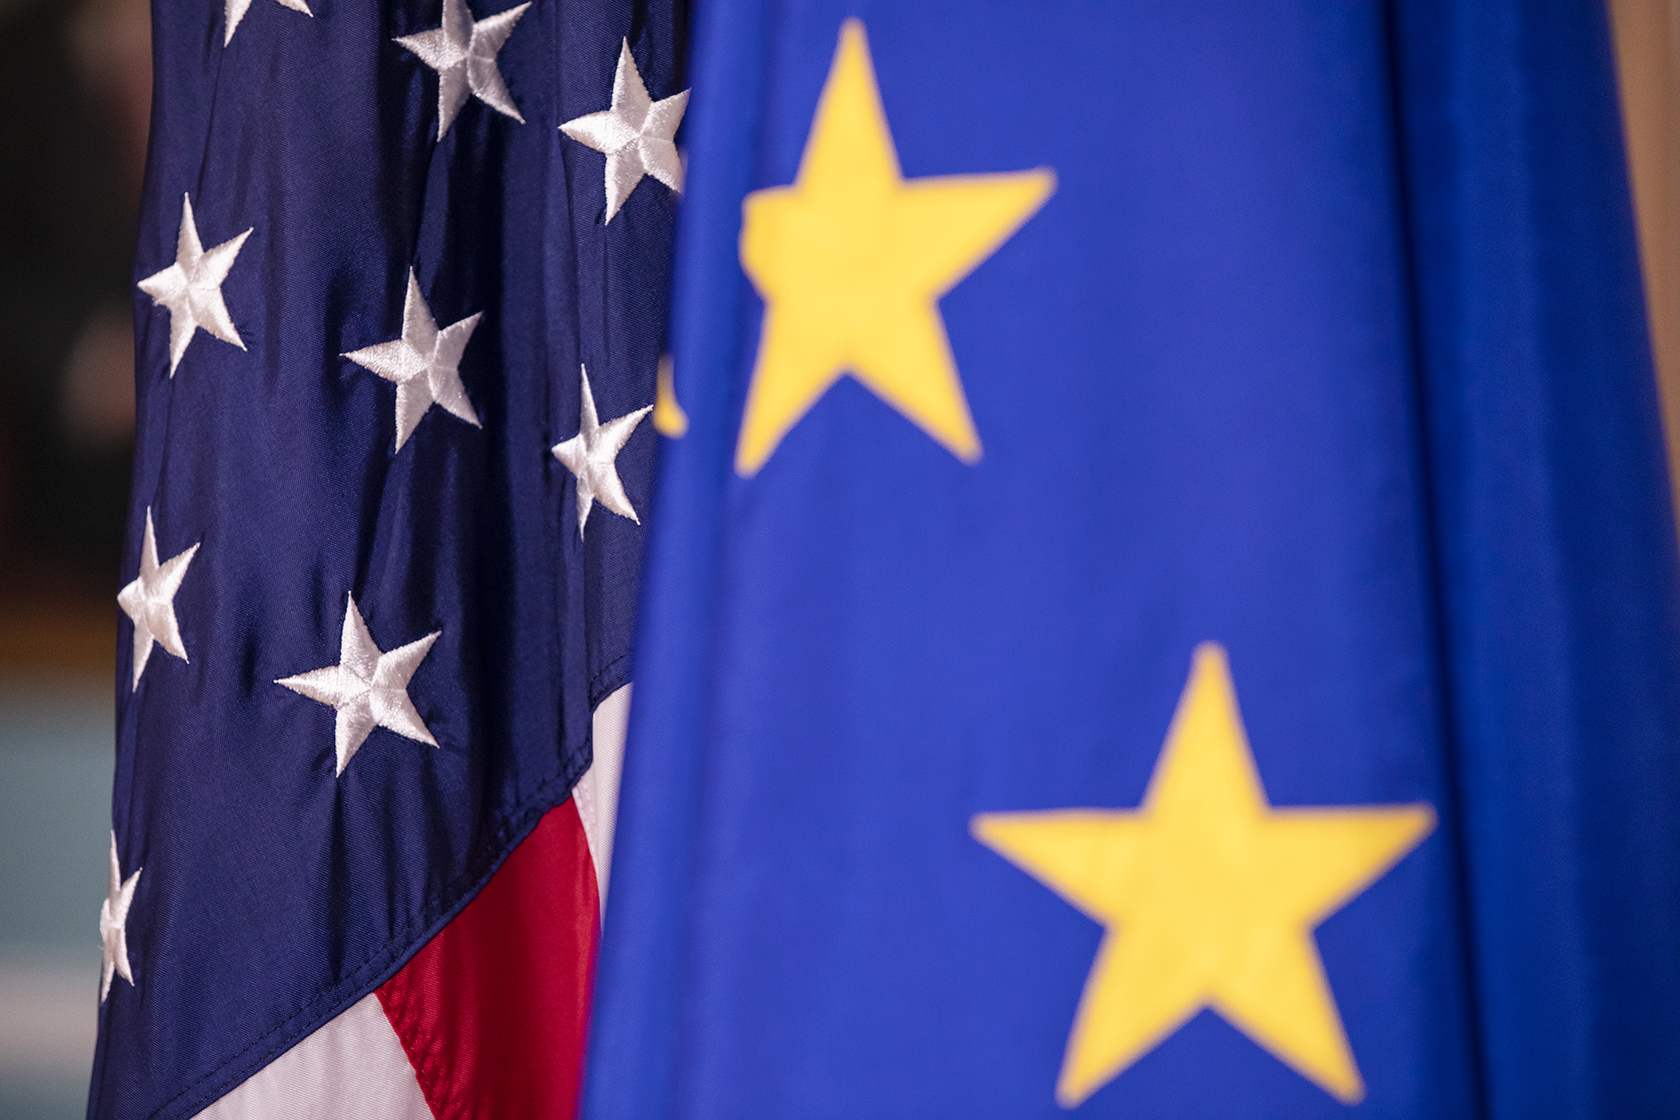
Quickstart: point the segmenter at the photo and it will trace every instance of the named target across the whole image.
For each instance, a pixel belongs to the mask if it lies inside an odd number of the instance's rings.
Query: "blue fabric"
[[[1277,806],[1430,802],[1441,823],[1416,851],[1317,928],[1316,939],[1369,1094],[1350,1109],[1205,1011],[1093,1095],[1080,1111],[1109,1116],[1651,1116],[1680,1112],[1680,602],[1604,12],[1595,5],[1437,0],[1399,4],[847,4],[717,0],[700,13],[673,327],[678,392],[692,425],[661,459],[631,726],[584,1099],[589,1117],[1056,1116],[1056,1071],[1102,928],[968,835],[975,812],[1139,805],[1197,642],[1224,644],[1262,781]],[[986,455],[968,467],[850,378],[828,391],[751,479],[731,466],[764,308],[736,255],[745,193],[792,182],[844,17],[865,22],[887,117],[907,177],[1054,168],[1057,194],[939,304]]]
[[[1606,25],[1597,5],[1429,3],[1401,5],[1398,19],[1421,377],[1428,418],[1445,671],[1475,919],[1469,930],[1478,974],[1487,1095],[1494,1115],[1670,1115],[1680,1108],[1680,798],[1680,673],[1672,530]]]
[[[199,334],[169,377],[169,312],[137,292],[138,442],[124,581],[135,576],[148,507],[162,559],[200,543],[174,604],[189,662],[157,648],[132,692],[129,623],[121,630],[114,826],[124,877],[143,867],[126,930],[135,983],[117,978],[102,1009],[90,1117],[189,1117],[392,974],[472,893],[590,764],[591,707],[627,680],[643,530],[597,505],[580,540],[573,479],[549,449],[579,432],[579,365],[585,363],[603,420],[652,404],[662,339],[675,197],[650,179],[606,225],[603,156],[561,135],[561,122],[606,108],[625,36],[654,97],[682,89],[683,9],[668,3],[533,3],[502,47],[498,62],[524,125],[471,99],[439,142],[437,74],[392,39],[439,26],[438,0],[374,4],[313,0],[313,19],[270,0],[254,0],[227,46],[221,2],[159,0],[155,7],[157,95],[136,279],[172,263],[185,193],[206,249],[253,228],[221,290],[245,349]],[[375,729],[341,775],[334,775],[334,710],[271,682],[336,663],[348,593],[384,651],[441,630],[408,689],[438,748]],[[482,311],[459,368],[481,429],[433,408],[395,451],[395,386],[339,355],[399,337],[410,266],[440,327]],[[643,424],[616,460],[632,503],[645,510],[658,438]],[[479,19],[512,6],[472,3]]]

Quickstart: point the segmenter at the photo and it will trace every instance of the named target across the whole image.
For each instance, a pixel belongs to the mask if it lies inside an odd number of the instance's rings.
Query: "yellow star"
[[[1263,1048],[1346,1104],[1362,1100],[1364,1089],[1316,945],[1312,930],[1399,861],[1432,830],[1436,816],[1428,805],[1273,809],[1267,802],[1242,725],[1223,648],[1201,645],[1143,801],[1136,811],[1073,810],[979,814],[971,822],[973,835],[1107,928],[1075,1016],[1055,1094],[1062,1105],[1073,1108],[1173,1033],[1203,1008],[1212,1008]]]
[[[757,473],[789,430],[845,372],[852,375],[966,463],[979,460],[980,447],[936,301],[992,253],[1045,202],[1056,182],[1050,170],[904,180],[883,110],[862,23],[846,21],[793,186],[757,190],[745,198],[740,261],[767,304],[737,449],[736,468],[744,477]]]
[[[688,419],[675,394],[673,376],[673,366],[671,357],[667,355],[661,358],[657,368],[656,383],[656,399],[653,414],[653,422],[656,429],[668,438],[677,439],[685,435],[688,428]]]

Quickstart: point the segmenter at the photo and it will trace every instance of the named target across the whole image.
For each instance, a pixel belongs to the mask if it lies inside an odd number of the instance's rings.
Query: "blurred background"
[[[107,876],[119,574],[134,417],[130,269],[150,107],[149,0],[0,0],[0,1117],[10,1120],[82,1116],[94,1036],[100,956],[97,921]]]
[[[98,912],[107,885],[118,589],[124,573],[122,538],[134,425],[131,260],[150,109],[150,0],[0,0],[0,1120],[52,1120],[82,1116],[95,1029],[99,972]],[[1680,86],[1676,79],[1680,0],[1613,0],[1614,21],[1650,314],[1672,447],[1680,430]]]

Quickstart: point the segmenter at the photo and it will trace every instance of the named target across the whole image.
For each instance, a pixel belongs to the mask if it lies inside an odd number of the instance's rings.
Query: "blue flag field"
[[[1651,1117],[1680,1115],[1680,597],[1607,24],[1597,5],[1492,0],[1401,3],[850,4],[712,0],[696,23],[666,419],[649,539],[630,735],[582,1108],[594,1120],[653,1117]]]

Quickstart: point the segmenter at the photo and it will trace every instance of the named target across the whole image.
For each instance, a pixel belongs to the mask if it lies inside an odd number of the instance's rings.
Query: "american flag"
[[[615,782],[594,750],[626,704],[641,543],[656,444],[654,407],[681,165],[683,10],[679,3],[469,0],[159,0],[155,5],[155,113],[137,260],[138,440],[124,582],[110,891],[99,915],[104,963],[90,1118],[568,1116],[574,1109]]]

